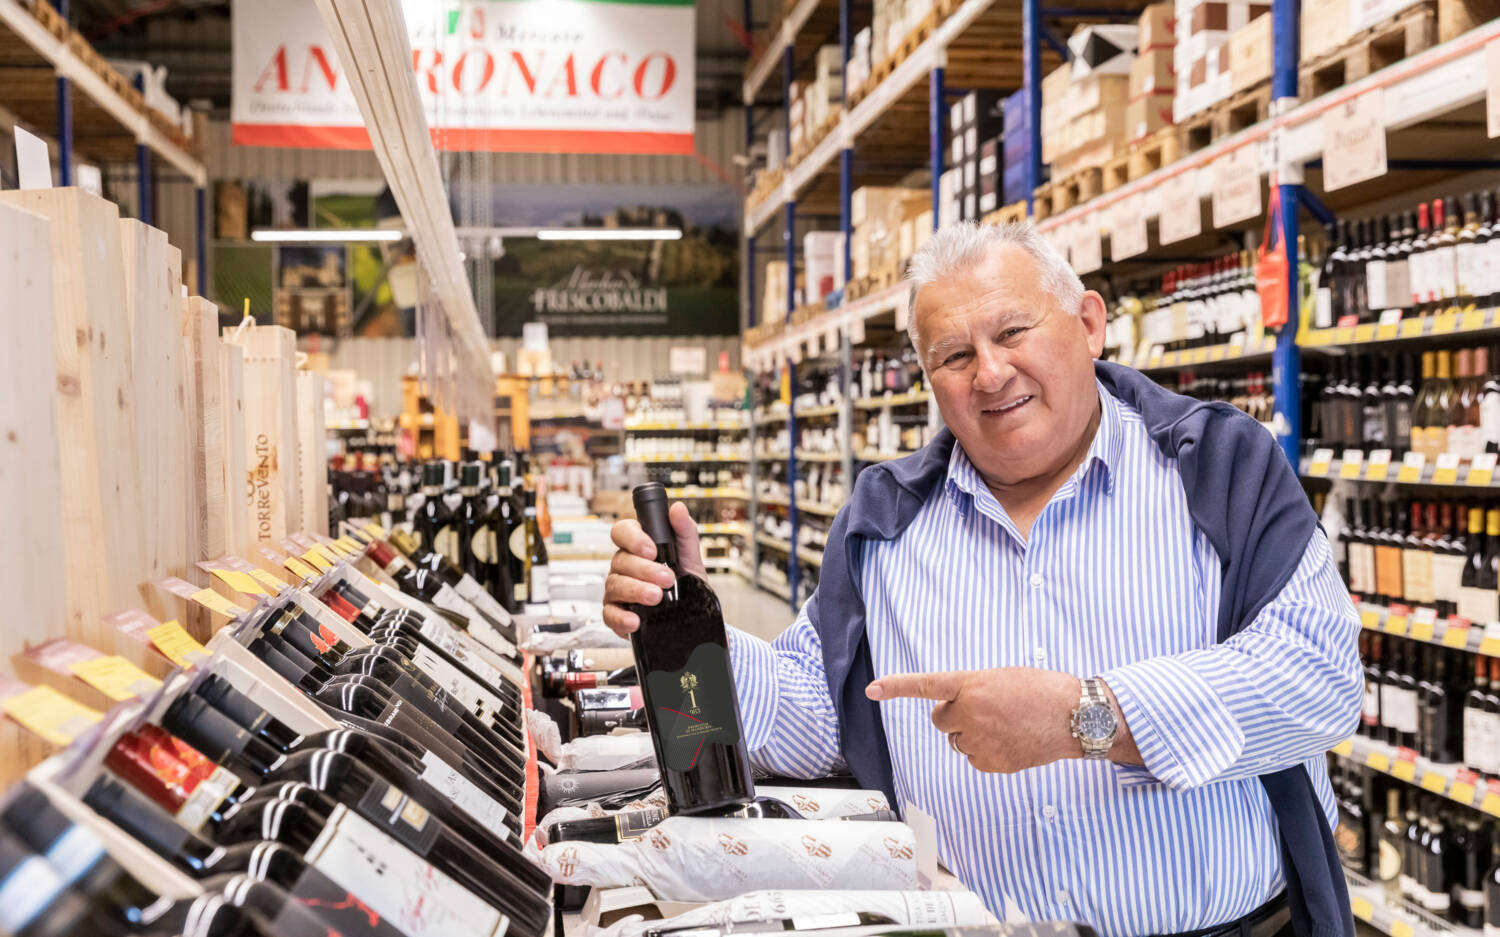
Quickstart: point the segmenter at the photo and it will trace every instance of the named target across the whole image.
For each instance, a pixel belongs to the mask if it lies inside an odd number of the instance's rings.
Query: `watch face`
[[[1077,726],[1079,737],[1094,742],[1102,742],[1110,738],[1115,729],[1115,719],[1110,707],[1102,705],[1089,705],[1079,711],[1077,717]]]

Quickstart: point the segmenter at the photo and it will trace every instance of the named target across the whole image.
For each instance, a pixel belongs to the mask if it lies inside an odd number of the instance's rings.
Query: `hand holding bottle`
[[[639,627],[639,617],[627,607],[631,604],[653,606],[660,602],[663,589],[670,589],[676,578],[668,567],[657,561],[655,545],[636,519],[625,519],[616,523],[611,530],[612,540],[619,549],[613,558],[605,589],[603,619],[606,625],[621,637],[627,637]],[[697,528],[684,503],[676,502],[670,507],[669,518],[676,537],[680,565],[683,572],[706,578],[706,568],[702,559]]]

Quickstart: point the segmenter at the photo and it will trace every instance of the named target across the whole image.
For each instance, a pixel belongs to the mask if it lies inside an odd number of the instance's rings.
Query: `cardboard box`
[[[1247,89],[1271,77],[1274,36],[1271,14],[1267,13],[1233,33],[1228,45],[1231,80],[1231,93]]]
[[[1170,1],[1150,5],[1143,12],[1138,21],[1138,54],[1155,46],[1169,46],[1177,42],[1175,26],[1174,6]]]
[[[895,187],[864,186],[853,191],[851,195],[851,225],[856,228],[862,227],[872,220],[877,219],[884,220],[891,204],[909,198],[922,195],[923,190]]]
[[[1126,109],[1126,138],[1131,141],[1137,140],[1173,123],[1174,99],[1174,91],[1158,91],[1145,94],[1131,100]]]
[[[1189,35],[1205,31],[1234,31],[1246,25],[1261,15],[1270,11],[1269,4],[1243,2],[1236,0],[1225,2],[1212,1],[1197,4],[1193,9],[1189,29]]]
[[[912,220],[912,235],[913,239],[912,248],[913,253],[921,249],[933,234],[933,221],[932,212],[929,208],[916,215]]]
[[[806,303],[818,302],[837,287],[835,267],[842,267],[842,257],[839,252],[840,232],[819,231],[806,233],[803,238],[804,276]]]
[[[1069,92],[1069,116],[1073,119],[1097,110],[1122,108],[1130,97],[1130,75],[1096,74],[1072,83]]]
[[[869,241],[867,235],[867,229],[860,227],[853,230],[850,249],[851,261],[851,276],[857,280],[870,276],[870,258]]]
[[[781,260],[773,260],[766,264],[764,280],[765,289],[762,298],[762,306],[761,323],[783,322],[787,315],[786,305],[788,284],[786,262]]]
[[[1302,63],[1306,63],[1339,47],[1350,37],[1350,0],[1302,0],[1300,12],[1300,58]]]
[[[1061,128],[1069,118],[1063,111],[1063,106],[1071,81],[1071,65],[1064,64],[1044,77],[1042,84],[1042,109],[1040,117],[1041,127],[1044,134],[1049,130]]]
[[[1130,99],[1149,93],[1174,90],[1176,86],[1176,76],[1173,50],[1169,47],[1158,47],[1139,54],[1133,64],[1129,80],[1128,94]]]

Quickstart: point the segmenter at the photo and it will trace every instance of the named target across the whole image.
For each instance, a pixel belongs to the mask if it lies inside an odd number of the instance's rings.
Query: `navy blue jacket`
[[[1273,437],[1252,419],[1227,404],[1202,402],[1169,392],[1131,368],[1096,361],[1096,376],[1115,397],[1141,414],[1150,438],[1178,463],[1192,521],[1208,537],[1222,563],[1222,587],[1216,634],[1221,642],[1246,627],[1289,581],[1319,523],[1304,490]],[[848,558],[852,539],[893,540],[905,530],[935,487],[944,481],[955,439],[946,428],[925,448],[912,456],[867,468],[858,476],[850,504],[838,514],[828,537],[818,589],[806,609],[820,637],[830,694],[838,715],[843,758],[863,787],[882,790],[896,804],[892,767],[878,705],[863,693],[874,677],[859,586]],[[1333,837],[1309,774],[1296,766],[1260,776],[1277,818],[1294,927],[1299,937],[1353,937],[1355,927]]]

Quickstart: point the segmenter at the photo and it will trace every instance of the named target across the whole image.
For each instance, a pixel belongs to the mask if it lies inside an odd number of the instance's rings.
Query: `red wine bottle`
[[[66,937],[70,935],[98,934],[102,937],[124,936],[128,931],[94,906],[88,899],[69,888],[60,873],[43,857],[31,851],[22,841],[8,833],[0,832],[0,932],[10,937]]]
[[[648,723],[670,810],[674,813],[710,812],[755,800],[753,777],[743,735],[719,599],[703,579],[683,572],[677,551],[676,536],[668,518],[668,500],[664,486],[651,482],[633,489],[633,502],[642,528],[656,546],[656,560],[670,568],[677,580],[656,605],[635,607],[641,625],[632,635],[632,644],[641,677]]]

